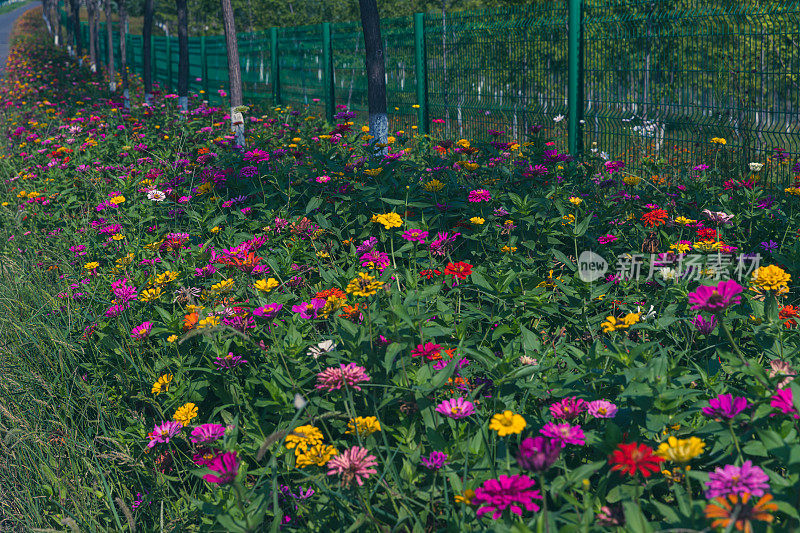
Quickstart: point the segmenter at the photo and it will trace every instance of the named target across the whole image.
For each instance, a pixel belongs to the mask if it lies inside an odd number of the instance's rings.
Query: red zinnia
[[[420,271],[420,277],[424,277],[429,280],[436,275],[440,275],[441,273],[442,272],[437,269],[426,269]]]
[[[698,236],[701,241],[715,241],[717,236],[716,230],[712,228],[702,228],[697,231]]]
[[[471,272],[473,265],[460,261],[456,263],[449,263],[445,269],[444,274],[447,275],[451,275],[460,279],[465,279]]]
[[[626,473],[631,476],[635,476],[637,471],[641,471],[643,477],[649,477],[652,473],[660,470],[659,463],[665,460],[663,457],[653,455],[654,450],[648,446],[643,444],[631,443],[627,444],[621,443],[612,453],[609,457],[609,462],[612,463],[612,470],[618,470],[622,473]]]
[[[662,225],[668,216],[667,212],[662,209],[655,209],[647,213],[642,216],[642,220],[645,226],[654,227]]]

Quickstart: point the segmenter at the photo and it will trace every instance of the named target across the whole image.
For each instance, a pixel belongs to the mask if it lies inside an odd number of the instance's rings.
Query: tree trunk
[[[54,17],[56,26],[56,30],[55,41],[56,46],[61,46],[63,42],[63,37],[61,19],[59,7],[59,0],[56,0],[53,5],[54,11]]]
[[[82,35],[79,16],[79,11],[80,7],[79,0],[70,0],[71,15],[72,21],[72,25],[74,36],[74,54],[80,59],[83,53],[82,44]],[[82,62],[82,59],[78,60]]]
[[[107,53],[107,67],[109,82],[109,88],[110,92],[116,92],[116,78],[114,57],[113,36],[113,24],[111,18],[111,4],[110,0],[104,0],[104,6],[106,17],[107,43],[106,51]]]
[[[180,112],[184,113],[188,112],[189,63],[188,40],[188,23],[187,0],[176,0],[177,11],[179,55],[178,70],[178,107]]]
[[[386,150],[388,135],[388,120],[386,112],[386,84],[385,59],[381,36],[377,0],[359,0],[366,55],[366,64],[368,91],[369,128],[374,143],[381,144],[381,153],[386,154]]]
[[[122,84],[123,100],[125,109],[130,109],[130,104],[128,80],[127,61],[127,45],[126,41],[127,19],[127,11],[126,0],[118,0],[119,18],[120,55],[120,72]]]
[[[243,99],[241,81],[241,70],[240,66],[233,10],[231,4],[231,0],[221,0],[223,21],[226,43],[228,63],[231,116],[231,123],[232,131],[235,136],[235,142],[236,146],[240,147],[244,146],[244,122],[242,113],[235,109],[243,105]]]
[[[97,26],[96,22],[97,16],[97,10],[95,0],[88,0],[87,3],[89,34],[89,45],[90,67],[93,72],[97,72]]]
[[[142,33],[143,39],[143,80],[145,96],[145,103],[150,104],[152,99],[152,84],[151,45],[153,18],[154,11],[153,0],[145,0],[144,20]]]
[[[52,35],[54,34],[52,26],[51,17],[51,11],[50,0],[42,0],[42,15],[47,31]]]

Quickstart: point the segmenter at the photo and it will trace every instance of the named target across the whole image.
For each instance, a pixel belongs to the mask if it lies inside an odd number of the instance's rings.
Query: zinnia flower
[[[741,467],[733,465],[727,465],[721,468],[717,467],[715,471],[709,474],[709,479],[706,483],[707,488],[706,497],[710,499],[731,495],[748,493],[754,496],[763,496],[769,488],[768,476],[760,467],[754,466],[750,460],[743,462]]]
[[[557,419],[570,420],[576,418],[586,411],[587,405],[584,400],[576,397],[569,397],[550,405],[549,409],[552,416]]]
[[[472,269],[473,265],[460,261],[456,263],[448,263],[448,264],[444,271],[444,275],[451,275],[459,279],[464,279],[471,274]]]
[[[542,500],[541,492],[532,488],[535,484],[534,480],[524,475],[501,475],[496,479],[490,479],[486,481],[479,487],[475,489],[474,503],[480,505],[476,515],[481,516],[490,512],[493,520],[499,519],[506,508],[515,514],[522,516],[522,507],[529,511],[539,511],[539,506],[532,500],[537,499]]]
[[[209,423],[195,427],[192,431],[190,439],[192,443],[198,444],[200,445],[213,443],[223,437],[226,430],[225,426],[219,424]]]
[[[211,461],[207,467],[215,473],[202,476],[204,480],[211,483],[222,484],[226,484],[232,482],[238,474],[240,463],[237,457],[237,451],[225,452],[217,454]]]
[[[441,452],[437,451],[432,451],[428,457],[422,457],[421,460],[425,467],[431,470],[437,470],[442,468],[447,462],[448,457],[446,453]]]
[[[198,410],[197,406],[193,403],[189,402],[178,408],[173,416],[173,420],[178,422],[185,426],[189,425],[192,419],[198,415]]]
[[[377,474],[377,470],[371,467],[378,465],[376,459],[373,455],[369,455],[367,449],[356,445],[330,460],[327,465],[329,469],[328,475],[339,475],[343,486],[350,486],[354,480],[360,486],[364,484],[362,478],[367,479],[373,474]]]
[[[171,438],[176,436],[181,433],[183,426],[180,422],[174,421],[166,421],[159,425],[155,425],[153,431],[147,437],[151,440],[146,447],[151,448],[160,443],[168,443]]]
[[[710,400],[708,406],[702,408],[702,413],[709,418],[718,418],[728,420],[732,419],[738,414],[745,410],[748,406],[748,402],[746,398],[742,397],[734,397],[730,394],[723,394]]]
[[[800,414],[797,414],[797,410],[794,405],[792,389],[788,388],[778,389],[776,394],[771,397],[770,406],[779,410],[784,414],[790,414],[794,413],[793,417],[796,419],[800,419]]]
[[[686,463],[695,457],[703,453],[705,444],[702,440],[696,437],[691,437],[688,439],[678,439],[674,436],[670,436],[667,442],[660,444],[656,454],[667,460],[680,463]]]
[[[435,410],[444,416],[454,419],[460,419],[471,415],[475,412],[473,403],[459,396],[458,398],[446,400],[438,405]]]
[[[351,434],[358,434],[362,439],[373,433],[381,430],[381,425],[376,416],[362,417],[359,416],[353,419],[350,419],[348,423],[348,430],[344,433]]]
[[[613,418],[617,415],[618,407],[608,400],[595,400],[587,404],[588,412],[590,415],[596,418]]]
[[[491,201],[491,195],[489,191],[482,189],[477,190],[469,191],[468,198],[468,202],[474,202]]]
[[[646,445],[634,443],[621,443],[612,453],[609,457],[609,463],[612,464],[612,470],[617,470],[622,473],[626,473],[631,476],[635,476],[637,472],[641,472],[644,477],[649,477],[652,473],[660,470],[659,463],[663,462],[664,458],[653,454],[653,449]]]
[[[304,425],[296,428],[285,437],[285,445],[287,449],[295,448],[295,454],[298,455],[306,450],[310,447],[321,443],[323,439],[323,435],[319,429],[311,425]]]
[[[542,472],[548,469],[555,461],[558,457],[562,448],[561,443],[541,436],[537,436],[532,438],[527,438],[522,441],[519,448],[517,456],[517,462],[520,468],[536,472]]]
[[[324,308],[327,302],[327,299],[315,298],[308,302],[302,302],[301,304],[292,306],[292,311],[299,314],[303,319],[312,319],[317,318],[318,311]]]
[[[429,360],[437,360],[441,358],[440,351],[441,353],[441,345],[430,342],[423,344],[418,344],[416,348],[412,352],[412,357],[417,357],[422,356]]]
[[[711,528],[716,529],[729,529],[731,521],[735,519],[734,525],[737,531],[743,531],[747,533],[753,533],[751,521],[773,522],[774,516],[770,513],[778,510],[778,505],[770,501],[774,498],[769,494],[763,495],[754,505],[751,501],[752,497],[748,492],[740,495],[715,498],[706,506],[705,511],[706,518],[712,519]]]
[[[490,422],[489,428],[496,431],[500,437],[506,436],[512,434],[519,434],[527,425],[524,417],[509,410],[507,410],[502,413],[495,414]]]
[[[330,391],[347,386],[351,387],[355,390],[360,391],[361,389],[358,384],[364,382],[369,381],[370,377],[366,374],[366,370],[362,367],[358,366],[353,362],[348,364],[340,364],[339,368],[334,367],[330,367],[324,370],[317,375],[317,383],[316,388],[321,389],[326,389]]]
[[[145,322],[134,328],[131,333],[131,338],[135,340],[142,340],[148,337],[152,329],[153,324],[150,322]]]
[[[567,444],[580,445],[585,445],[585,438],[584,433],[580,425],[573,426],[568,423],[557,424],[553,422],[548,422],[540,431],[541,435],[547,437],[560,444],[561,448],[565,448]]]
[[[752,283],[764,290],[778,290],[785,289],[788,283],[791,279],[791,275],[787,273],[782,269],[775,265],[764,266],[757,268],[753,274]]]
[[[718,313],[725,309],[731,305],[740,303],[741,299],[738,295],[744,290],[735,280],[721,281],[716,287],[703,285],[699,286],[695,292],[689,293],[688,297],[692,310],[704,310],[713,313]]]

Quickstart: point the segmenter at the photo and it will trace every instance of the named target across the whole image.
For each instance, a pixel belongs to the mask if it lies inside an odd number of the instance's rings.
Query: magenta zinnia
[[[358,366],[354,363],[350,363],[346,365],[341,363],[339,367],[330,367],[324,370],[317,375],[317,389],[326,389],[330,391],[347,386],[359,391],[361,390],[359,383],[365,382],[371,380],[363,367]]]
[[[156,424],[152,432],[147,435],[150,441],[146,447],[151,448],[160,443],[168,443],[171,438],[180,434],[183,426],[180,422],[174,421],[167,421],[157,426]]]
[[[473,502],[481,506],[477,511],[478,517],[491,512],[492,519],[496,520],[500,518],[504,510],[509,509],[512,513],[522,516],[522,506],[529,511],[539,511],[539,506],[532,500],[537,499],[541,500],[542,496],[539,490],[531,489],[535,484],[534,480],[524,475],[501,475],[496,479],[489,479],[476,489]]]
[[[209,444],[215,442],[224,436],[226,430],[225,426],[219,424],[209,423],[195,427],[192,431],[190,439],[193,443],[202,445],[203,444]]]
[[[553,422],[548,422],[540,431],[541,435],[547,437],[560,444],[563,449],[568,444],[581,445],[585,445],[585,439],[583,431],[580,425],[573,426],[568,423],[557,424]]]
[[[748,402],[746,398],[742,397],[735,397],[730,394],[722,394],[717,397],[710,400],[708,406],[702,408],[702,413],[709,418],[718,418],[728,420],[732,419],[747,408]]]
[[[238,473],[240,463],[237,457],[236,451],[217,454],[207,466],[214,473],[204,475],[203,479],[211,483],[224,484],[232,482]]]
[[[372,467],[377,465],[376,459],[373,455],[369,455],[367,449],[359,446],[355,446],[346,450],[339,455],[331,458],[327,464],[329,470],[327,475],[340,475],[343,486],[349,486],[354,480],[360,486],[364,484],[362,478],[368,479],[371,474],[375,474],[378,472]]]
[[[796,419],[800,419],[800,415],[798,414],[793,401],[793,394],[792,389],[788,388],[783,389],[777,389],[776,394],[771,397],[770,406],[779,410],[784,414],[790,414],[794,413],[793,417]]]
[[[569,397],[550,405],[549,409],[552,416],[557,419],[570,420],[574,419],[587,410],[587,406],[585,400],[575,397]]]
[[[692,310],[702,310],[714,313],[720,312],[730,306],[741,302],[741,296],[738,295],[743,291],[743,287],[734,280],[721,281],[717,286],[710,286],[702,285],[697,288],[695,292],[689,293],[688,297]]]

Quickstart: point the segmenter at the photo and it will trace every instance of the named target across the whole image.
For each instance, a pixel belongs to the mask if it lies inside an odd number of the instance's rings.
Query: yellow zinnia
[[[259,290],[265,292],[269,292],[275,288],[279,286],[280,283],[274,278],[270,278],[268,279],[264,279],[258,280],[254,283],[254,287]]]
[[[153,384],[152,388],[151,393],[157,395],[163,392],[168,391],[170,384],[173,379],[173,374],[165,374],[160,376],[157,381]]]
[[[678,439],[674,436],[670,436],[667,442],[661,443],[655,454],[668,460],[679,463],[687,463],[692,459],[700,455],[704,452],[705,442],[695,436],[688,439]]]
[[[527,425],[524,417],[509,410],[505,410],[503,413],[499,413],[494,415],[490,422],[489,428],[496,431],[501,437],[513,434],[519,434]]]
[[[376,294],[377,290],[382,289],[383,283],[376,281],[374,277],[366,273],[359,273],[357,278],[350,281],[346,288],[346,292],[358,296],[366,297]]]
[[[373,433],[381,430],[380,422],[378,420],[376,416],[371,416],[367,417],[358,417],[349,420],[347,434],[356,434],[356,431],[360,437],[363,438]]]
[[[764,290],[779,290],[784,293],[783,289],[788,289],[788,283],[792,276],[776,265],[769,265],[769,266],[757,268],[753,274],[752,283]]]
[[[285,438],[285,446],[289,449],[294,448],[296,456],[307,451],[309,447],[322,443],[323,435],[319,429],[311,425],[304,425],[296,428]]]
[[[185,426],[189,425],[192,419],[198,415],[198,410],[197,406],[193,403],[189,402],[178,408],[173,416],[173,420],[178,422]]]
[[[338,454],[338,450],[333,445],[315,444],[307,449],[305,453],[296,454],[296,466],[299,468],[304,468],[312,465],[321,466],[325,466],[332,457]]]

